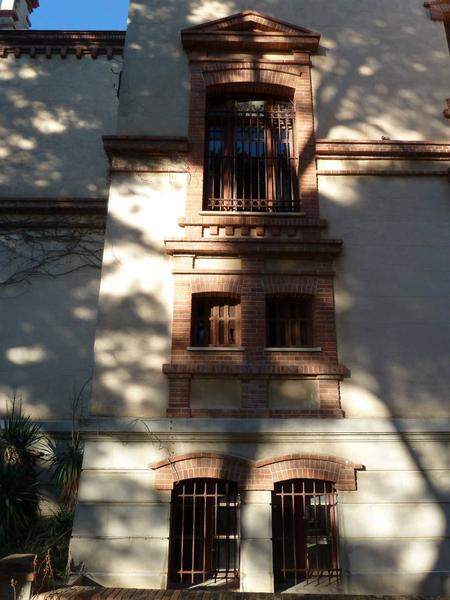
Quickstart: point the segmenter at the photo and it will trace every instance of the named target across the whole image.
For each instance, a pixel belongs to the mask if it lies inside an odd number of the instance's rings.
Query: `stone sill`
[[[189,346],[188,348],[187,346],[187,351],[196,352],[196,351],[203,352],[243,352],[245,351],[245,347],[216,347],[212,346],[204,347],[195,347]]]
[[[222,211],[219,210],[215,211],[199,211],[199,215],[206,216],[224,216],[228,217],[251,216],[276,217],[303,217],[307,214],[304,212],[295,212],[259,211]]]
[[[266,352],[320,352],[322,351],[322,347],[267,347],[263,349]]]

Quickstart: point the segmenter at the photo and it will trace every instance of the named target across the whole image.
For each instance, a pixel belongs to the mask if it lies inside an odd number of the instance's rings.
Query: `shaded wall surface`
[[[120,68],[120,59],[107,60],[104,56],[94,60],[89,57],[78,59],[73,55],[63,59],[58,56],[48,59],[43,56],[32,58],[26,56],[16,59],[12,54],[0,61],[0,134],[2,141],[0,152],[2,167],[0,175],[0,194],[4,196],[21,197],[97,197],[106,195],[108,187],[108,163],[102,147],[102,135],[115,132],[117,101],[116,90]]]
[[[316,129],[318,137],[377,139],[384,135],[394,139],[445,139],[442,113],[450,84],[448,64],[448,51],[443,24],[432,22],[421,0],[340,0],[334,3],[327,0],[260,0],[255,6],[243,0],[173,0],[149,2],[145,0],[131,0],[130,5],[130,21],[119,117],[119,131],[124,134],[187,135],[189,79],[188,63],[180,41],[180,30],[249,9],[322,33],[320,52],[313,60],[313,75]]]

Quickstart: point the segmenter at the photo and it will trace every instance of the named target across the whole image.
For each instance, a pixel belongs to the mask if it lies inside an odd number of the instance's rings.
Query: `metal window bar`
[[[239,538],[240,524],[239,520],[240,500],[234,483],[215,479],[193,479],[177,483],[172,494],[172,506],[170,546],[170,584],[177,587],[188,587],[208,582],[223,583],[238,586],[239,574]]]
[[[291,212],[300,210],[297,186],[295,149],[294,142],[294,115],[292,102],[267,99],[246,101],[230,100],[211,102],[207,115],[207,139],[206,208],[210,210],[228,211],[273,212]]]
[[[275,485],[272,504],[273,512],[273,552],[275,581],[280,586],[291,586],[302,582],[319,584],[322,580],[327,579],[329,583],[335,582],[339,583],[341,570],[339,565],[336,511],[336,495],[333,484],[327,481],[297,479],[280,482]]]

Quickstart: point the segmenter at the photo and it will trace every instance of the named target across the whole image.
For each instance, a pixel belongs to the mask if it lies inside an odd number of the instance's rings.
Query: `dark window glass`
[[[307,347],[312,345],[312,298],[305,296],[274,296],[267,299],[266,306],[266,315],[267,347]]]
[[[211,210],[240,211],[299,211],[294,144],[294,116],[292,101],[271,98],[251,99],[221,98],[209,100],[207,114],[207,136],[206,177],[205,190],[206,196],[205,207]]]
[[[235,483],[214,479],[194,479],[179,482],[175,485],[172,495],[172,509],[170,543],[170,585],[177,587],[187,587],[208,582],[238,583],[239,573],[239,498]]]
[[[228,298],[195,296],[194,295],[192,305],[192,345],[200,347],[205,346],[234,346],[239,344],[239,330],[240,308],[238,300]]]

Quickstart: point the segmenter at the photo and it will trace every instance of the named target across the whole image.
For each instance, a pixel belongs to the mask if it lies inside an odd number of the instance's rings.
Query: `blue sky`
[[[40,0],[40,7],[31,14],[32,29],[70,29],[92,30],[99,29],[125,29],[127,21],[128,0]]]

